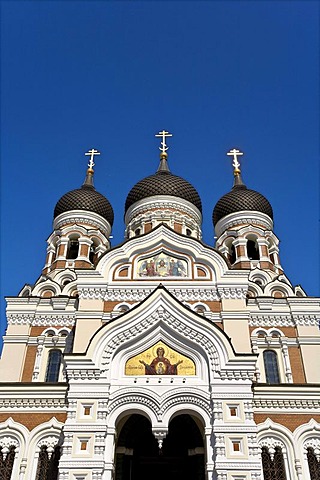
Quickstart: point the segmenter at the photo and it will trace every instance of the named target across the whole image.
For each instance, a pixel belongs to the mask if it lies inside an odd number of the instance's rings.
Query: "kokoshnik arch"
[[[93,187],[94,158],[101,153],[93,149],[88,152],[89,164],[83,186],[68,192],[59,199],[54,210],[53,231],[47,241],[47,255],[41,275],[34,285],[25,284],[17,297],[7,297],[7,328],[1,362],[0,410],[0,478],[4,480],[178,480],[320,480],[319,368],[315,359],[320,356],[319,299],[308,297],[302,287],[291,285],[280,262],[279,241],[274,231],[272,206],[262,194],[248,188],[242,180],[240,165],[241,152],[235,148],[228,152],[233,161],[234,183],[230,191],[217,201],[212,215],[216,238],[215,248],[201,241],[202,207],[200,196],[193,185],[169,170],[167,138],[173,136],[164,130],[156,136],[161,138],[159,169],[133,186],[125,202],[125,242],[111,248],[110,237],[114,215],[111,203]]]

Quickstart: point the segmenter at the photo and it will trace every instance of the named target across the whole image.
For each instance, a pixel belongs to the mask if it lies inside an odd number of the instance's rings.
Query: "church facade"
[[[263,195],[247,187],[242,180],[239,161],[242,152],[233,149],[234,184],[231,190],[218,201],[212,214],[217,241],[214,248],[201,241],[202,204],[198,192],[189,182],[169,171],[166,139],[169,134],[163,130],[158,171],[133,186],[126,199],[125,211],[126,241],[111,249],[110,238],[114,212],[108,200],[93,187],[95,149],[88,152],[90,159],[84,185],[67,193],[57,203],[54,212],[53,231],[48,240],[47,255],[42,274],[34,285],[25,285],[17,296],[7,298],[7,327],[0,367],[0,479],[5,480],[200,480],[320,480],[320,330],[320,299],[307,296],[302,288],[291,284],[280,263],[279,241],[274,232],[272,206]]]

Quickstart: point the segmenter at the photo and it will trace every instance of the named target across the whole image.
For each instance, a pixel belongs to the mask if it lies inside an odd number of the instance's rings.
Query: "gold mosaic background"
[[[169,360],[172,365],[180,361],[183,361],[177,368],[177,375],[187,376],[190,375],[195,375],[196,371],[194,362],[190,359],[167,346],[167,345],[160,341],[153,346],[147,350],[129,359],[126,364],[125,369],[125,375],[132,375],[136,376],[141,375],[145,375],[145,366],[139,362],[141,360],[150,365],[153,359],[157,357],[156,351],[161,346],[164,350],[164,356]]]

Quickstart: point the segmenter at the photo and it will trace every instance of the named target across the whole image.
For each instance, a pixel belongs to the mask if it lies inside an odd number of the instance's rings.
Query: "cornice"
[[[95,227],[103,233],[107,237],[110,235],[111,229],[109,222],[95,212],[89,211],[87,212],[83,210],[73,210],[66,212],[62,213],[55,218],[53,225],[54,230],[58,230],[67,225],[80,223],[86,225],[90,226],[90,228]]]
[[[128,225],[137,215],[146,213],[151,210],[160,209],[162,210],[168,208],[175,210],[183,211],[193,218],[200,225],[202,221],[202,216],[200,211],[190,202],[179,197],[162,195],[160,196],[153,196],[142,199],[134,203],[127,211],[125,217],[125,224]]]
[[[247,210],[249,211],[238,211],[227,215],[218,221],[215,227],[215,232],[217,237],[221,236],[225,230],[229,229],[235,226],[244,225],[252,225],[264,228],[266,230],[273,231],[273,222],[269,216],[261,212]]]
[[[7,320],[8,324],[15,325],[45,326],[61,326],[70,327],[76,324],[76,315],[74,314],[69,315],[60,313],[61,314],[49,315],[50,314],[43,315],[35,314],[13,313],[7,313]]]
[[[249,325],[257,327],[262,326],[280,326],[284,327],[289,326],[298,326],[296,325],[305,326],[318,326],[320,319],[320,314],[289,314],[285,315],[281,314],[276,315],[272,314],[265,314],[259,315],[255,314],[251,314]]]
[[[222,299],[245,299],[247,291],[246,286],[241,287],[227,286],[194,287],[190,288],[182,288],[170,287],[166,285],[167,290],[180,301],[198,300],[216,301]],[[98,299],[106,301],[142,301],[154,291],[154,287],[146,288],[131,288],[125,285],[121,288],[108,288],[100,286],[79,286],[78,291],[80,299]]]

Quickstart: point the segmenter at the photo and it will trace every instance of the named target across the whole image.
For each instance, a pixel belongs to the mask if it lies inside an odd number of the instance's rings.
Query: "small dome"
[[[214,208],[213,213],[213,224],[216,225],[220,219],[229,214],[240,211],[257,211],[266,214],[273,220],[273,210],[268,200],[261,194],[253,190],[248,189],[242,182],[234,185],[231,191],[221,197]]]
[[[85,182],[81,188],[73,190],[63,195],[57,203],[54,210],[54,218],[63,213],[74,210],[83,210],[96,213],[106,219],[112,227],[114,216],[112,207],[108,200],[101,194],[95,190],[92,181],[92,174],[88,171]]]
[[[202,211],[202,207],[201,200],[197,191],[189,182],[178,176],[172,174],[168,168],[166,159],[163,155],[158,171],[154,174],[147,177],[141,180],[132,188],[127,197],[125,205],[125,212],[136,202],[148,197],[160,195],[172,196],[184,199],[196,206],[201,213]]]

